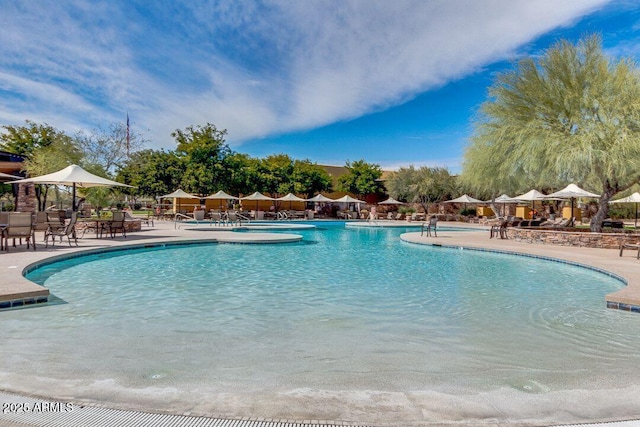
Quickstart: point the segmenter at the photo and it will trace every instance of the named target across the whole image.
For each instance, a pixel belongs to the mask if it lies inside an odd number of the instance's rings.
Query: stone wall
[[[619,248],[622,241],[634,244],[640,243],[640,234],[631,232],[594,233],[587,229],[580,231],[582,229],[562,230],[527,228],[510,227],[506,229],[508,239],[530,243],[568,246],[575,247],[588,247],[614,249]]]
[[[17,212],[36,212],[36,208],[35,185],[32,183],[23,183],[18,185],[18,194],[16,200],[16,206],[14,210]]]

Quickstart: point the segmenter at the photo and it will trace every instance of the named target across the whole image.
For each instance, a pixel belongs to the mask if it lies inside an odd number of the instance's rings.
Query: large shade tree
[[[377,164],[371,164],[362,159],[354,162],[347,161],[345,165],[348,172],[338,178],[337,186],[337,190],[351,193],[361,197],[370,194],[382,193],[382,185],[380,181],[382,174],[382,168]]]
[[[538,58],[524,58],[512,70],[499,75],[489,90],[489,100],[482,105],[481,112],[471,143],[466,150],[462,178],[463,182],[480,191],[500,192],[526,190],[528,186],[557,187],[573,182],[601,193],[598,210],[592,220],[591,231],[601,231],[601,226],[608,213],[608,203],[615,194],[632,186],[640,177],[640,79],[637,66],[631,59],[610,60],[603,52],[600,37],[591,35],[575,44],[565,41],[560,41]]]
[[[412,203],[418,203],[422,205],[427,213],[430,204],[441,202],[450,198],[456,191],[456,181],[446,168],[436,167],[421,167],[417,169],[413,166],[400,168],[398,171],[391,173],[385,184],[388,191],[391,196],[400,200]]]

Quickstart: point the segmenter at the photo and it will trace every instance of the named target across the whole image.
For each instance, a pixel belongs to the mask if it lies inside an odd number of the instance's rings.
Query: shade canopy
[[[386,205],[394,205],[405,204],[391,197],[388,198],[388,199],[377,204]]]
[[[568,199],[584,197],[587,198],[600,198],[600,195],[592,193],[582,189],[574,184],[570,184],[563,189],[545,196],[546,199],[556,198],[561,199]]]
[[[287,195],[280,197],[274,200],[283,201],[288,201],[292,202],[295,201],[300,202],[304,202],[308,200],[299,197],[291,193],[288,193]]]
[[[335,200],[335,202],[344,203],[361,203],[363,204],[367,202],[365,202],[347,195]]]
[[[46,175],[13,181],[13,183],[24,183],[47,184],[72,186],[72,210],[77,211],[77,206],[75,202],[76,196],[76,187],[88,188],[89,187],[103,186],[107,187],[112,186],[117,186],[133,188],[133,186],[128,185],[107,179],[90,173],[77,165],[71,165],[59,171]]]
[[[640,203],[640,193],[636,192],[631,195],[623,198],[611,201],[608,203],[635,203],[635,226],[637,229],[638,223],[638,203]]]
[[[514,196],[513,199],[517,201],[535,201],[548,199],[548,197],[542,193],[534,189],[533,189],[528,192],[517,196]]]
[[[90,173],[77,165],[71,165],[59,171],[45,175],[14,181],[14,183],[27,183],[63,185],[69,186],[80,187],[111,186],[134,187],[128,185],[107,179]]]
[[[462,196],[458,197],[458,198],[446,201],[443,203],[470,203],[483,204],[486,202],[471,197],[466,194]]]
[[[640,203],[640,193],[636,192],[631,195],[620,199],[610,201],[609,203]]]
[[[512,198],[506,194],[502,194],[494,199],[485,201],[484,203],[493,203],[491,202],[500,203],[516,203],[519,201],[515,198]]]
[[[216,193],[206,197],[205,199],[211,199],[230,200],[238,200],[239,198],[235,196],[230,195],[225,192],[221,190],[217,192]]]
[[[308,201],[313,202],[333,202],[336,200],[327,197],[321,194],[317,194],[317,195],[309,199],[308,200]]]
[[[9,180],[16,180],[21,178],[13,175],[2,173],[0,171],[0,182],[3,182]]]
[[[169,194],[162,196],[159,197],[162,198],[185,198],[196,199],[200,199],[200,197],[187,193],[181,189],[178,189],[173,192]]]
[[[257,201],[264,200],[275,200],[274,198],[261,194],[263,193],[258,192],[254,192],[254,193],[248,196],[239,198],[242,200],[253,200]]]

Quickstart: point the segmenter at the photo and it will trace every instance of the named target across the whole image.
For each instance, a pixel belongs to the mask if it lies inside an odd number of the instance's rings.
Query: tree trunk
[[[604,220],[608,217],[609,209],[609,202],[614,194],[615,194],[619,191],[610,184],[609,180],[606,180],[604,184],[604,190],[599,200],[598,206],[598,210],[595,215],[591,219],[590,228],[592,232],[602,232],[602,224]]]

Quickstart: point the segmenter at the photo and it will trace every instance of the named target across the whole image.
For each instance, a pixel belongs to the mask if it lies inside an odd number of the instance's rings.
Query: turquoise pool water
[[[318,411],[347,405],[361,393],[413,394],[422,396],[425,405],[460,402],[469,397],[506,395],[528,403],[517,410],[499,409],[513,419],[527,418],[526,411],[552,411],[559,394],[573,395],[578,390],[593,393],[635,388],[640,367],[640,316],[605,308],[604,295],[624,286],[618,281],[600,273],[564,264],[492,253],[429,247],[402,243],[397,236],[406,230],[336,228],[301,231],[303,243],[264,245],[202,244],[100,254],[53,264],[29,273],[29,279],[46,286],[63,304],[2,313],[3,344],[0,348],[0,378],[11,384],[44,383],[54,390],[82,390],[87,397],[118,401],[134,391],[178,402],[208,399],[219,407],[257,408],[246,402],[271,402],[263,412],[296,408],[292,400],[313,396],[323,403]],[[481,418],[470,405],[464,412]],[[337,419],[332,411],[323,419]]]

